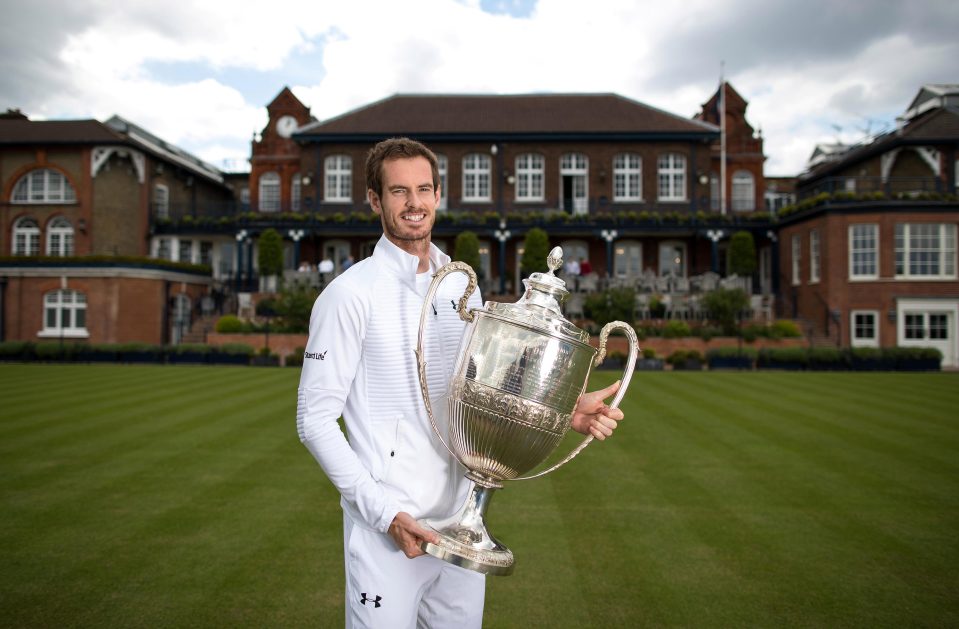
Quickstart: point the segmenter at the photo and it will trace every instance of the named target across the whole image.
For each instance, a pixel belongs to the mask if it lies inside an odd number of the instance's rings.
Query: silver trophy
[[[487,301],[483,309],[467,310],[467,300],[478,284],[475,273],[466,263],[454,262],[442,267],[434,276],[422,309],[416,353],[420,384],[429,419],[439,439],[468,471],[466,475],[475,485],[461,510],[444,520],[420,520],[420,525],[439,534],[439,544],[422,543],[423,551],[456,565],[491,575],[509,575],[514,569],[513,553],[489,533],[483,519],[493,491],[503,487],[503,481],[536,478],[565,465],[593,440],[588,436],[560,462],[536,474],[522,476],[542,463],[557,448],[570,426],[576,403],[585,389],[591,368],[604,360],[609,332],[620,329],[628,336],[629,352],[620,388],[610,406],[617,408],[627,389],[639,349],[636,335],[631,325],[618,321],[607,324],[601,331],[598,350],[589,344],[589,334],[563,318],[560,305],[568,295],[564,281],[553,274],[562,264],[562,250],[556,246],[547,257],[549,273],[534,273],[525,281],[525,295],[513,305]],[[428,389],[423,344],[427,316],[437,289],[445,277],[454,272],[464,273],[470,278],[458,306],[459,316],[469,324],[463,336],[446,399],[448,414],[448,440],[436,424]]]

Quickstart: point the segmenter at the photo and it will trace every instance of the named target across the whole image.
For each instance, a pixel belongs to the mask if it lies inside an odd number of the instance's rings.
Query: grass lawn
[[[611,441],[592,445],[564,469],[539,480],[509,484],[491,502],[490,528],[518,557],[515,575],[488,579],[486,627],[939,627],[959,625],[959,373],[638,373],[624,405],[627,420]],[[299,370],[221,367],[0,365],[0,593],[4,627],[333,627],[343,625],[341,516],[336,493],[295,435],[295,395]],[[594,386],[614,378],[613,372],[600,372]]]

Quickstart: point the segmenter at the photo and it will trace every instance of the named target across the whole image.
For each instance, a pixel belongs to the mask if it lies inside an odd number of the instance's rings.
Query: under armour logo
[[[304,354],[304,358],[309,359],[315,359],[324,360],[328,350],[321,353],[317,353],[305,352]]]
[[[361,597],[360,602],[364,605],[368,602],[373,603],[375,608],[381,607],[381,603],[382,597],[377,595],[373,598],[368,597],[367,593],[361,593]]]

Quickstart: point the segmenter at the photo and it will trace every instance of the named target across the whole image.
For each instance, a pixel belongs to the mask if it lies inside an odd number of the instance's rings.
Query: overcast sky
[[[0,33],[0,109],[18,108],[34,119],[107,118],[116,113],[227,171],[247,169],[252,134],[266,125],[265,107],[286,84],[322,120],[398,92],[476,93],[613,92],[683,116],[693,116],[717,88],[722,60],[726,77],[748,102],[747,119],[765,136],[766,175],[797,175],[818,142],[853,141],[891,126],[924,83],[959,83],[959,3],[954,0],[764,0],[268,0],[165,0],[4,0]]]

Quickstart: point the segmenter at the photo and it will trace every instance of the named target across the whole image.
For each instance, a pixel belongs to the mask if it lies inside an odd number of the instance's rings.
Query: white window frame
[[[467,202],[489,202],[491,198],[491,159],[489,155],[478,153],[471,153],[463,157],[463,184],[462,201]]]
[[[69,257],[74,255],[74,230],[69,220],[62,216],[58,216],[53,218],[47,226],[46,249],[46,255],[56,257]]]
[[[686,156],[680,153],[672,152],[659,155],[657,163],[658,187],[658,200],[668,202],[687,202],[686,179],[686,171],[687,163]]]
[[[791,282],[793,286],[798,286],[801,282],[801,255],[802,251],[801,246],[801,234],[794,234],[791,239]]]
[[[956,267],[956,225],[949,223],[896,223],[895,228],[895,275],[896,279],[921,280],[953,280],[957,278]],[[925,260],[926,264],[937,264],[938,273],[916,273],[913,268],[923,262],[913,262],[912,257],[924,253],[935,256],[936,260]],[[916,241],[925,236],[915,233],[921,228],[925,230],[931,227],[938,233],[925,235],[929,247],[917,250]]]
[[[815,284],[820,282],[821,272],[821,246],[819,230],[814,229],[809,232],[810,261],[809,280],[809,284]]]
[[[279,212],[280,208],[281,180],[279,173],[272,171],[261,173],[258,183],[258,211],[262,213],[274,213]]]
[[[613,161],[613,202],[639,202],[643,200],[642,193],[642,159],[640,155],[633,153],[621,153],[614,156]]]
[[[324,160],[324,173],[325,177],[324,196],[324,202],[340,203],[352,201],[352,158],[348,155],[342,154],[328,155]]]
[[[848,229],[848,272],[850,281],[865,281],[879,279],[879,225],[874,223],[859,223],[850,225]],[[857,265],[864,264],[864,260],[857,260],[857,256],[867,256],[871,257],[873,268],[871,272],[857,271]],[[871,231],[872,248],[857,247],[857,243],[863,242],[867,234],[856,235],[860,231]]]
[[[440,189],[440,198],[437,210],[444,211],[448,209],[448,159],[446,155],[440,154],[436,154]]]
[[[187,263],[193,263],[193,245],[194,241],[190,239],[176,238],[176,244],[177,248],[176,259],[178,262]]]
[[[569,211],[575,215],[588,215],[589,183],[588,173],[589,169],[588,157],[581,153],[568,153],[561,156],[560,164],[560,195],[561,203],[565,204],[564,191],[564,177],[572,177],[572,208],[563,207],[564,211]]]
[[[740,212],[748,212],[755,211],[755,178],[751,172],[744,170],[736,170],[732,176],[732,197],[731,202],[733,211]]]
[[[155,239],[155,248],[154,257],[163,260],[173,260],[173,239],[166,237],[160,237]]]
[[[169,189],[167,185],[162,183],[155,183],[153,191],[153,214],[155,219],[161,220],[165,220],[169,219]]]
[[[87,302],[85,293],[69,289],[59,289],[43,294],[43,328],[36,336],[44,338],[89,338],[89,333],[85,325],[86,321]]]
[[[302,188],[302,174],[298,172],[293,175],[291,182],[291,199],[290,212],[298,212],[301,210]]]
[[[543,155],[535,153],[525,153],[517,156],[515,163],[515,201],[520,202],[544,202],[545,160]]]
[[[879,311],[873,310],[852,310],[850,313],[850,342],[852,347],[880,347],[879,316]],[[872,317],[872,328],[874,335],[871,337],[858,336],[859,326],[858,317]]]
[[[11,202],[15,204],[72,204],[77,202],[76,193],[66,176],[55,170],[47,168],[33,170],[22,176],[15,184],[11,196]]]
[[[659,243],[658,256],[659,276],[666,275],[663,263],[664,257],[664,250],[668,248],[673,250],[674,254],[676,249],[680,249],[680,255],[681,259],[679,264],[681,272],[673,276],[685,278],[688,273],[688,248],[686,242],[678,240],[667,240]],[[671,268],[676,264],[673,259],[669,259],[669,263]]]
[[[38,222],[30,216],[24,216],[17,219],[14,223],[12,231],[12,255],[17,256],[35,256],[40,254],[40,235],[41,231]]]

